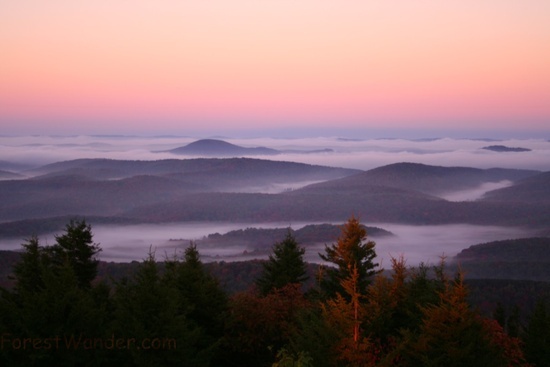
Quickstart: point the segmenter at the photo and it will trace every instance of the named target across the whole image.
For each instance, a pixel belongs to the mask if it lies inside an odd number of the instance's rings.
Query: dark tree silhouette
[[[60,264],[67,260],[71,265],[78,280],[79,287],[84,288],[90,288],[92,282],[97,275],[97,268],[99,261],[96,256],[101,250],[99,244],[93,243],[93,237],[91,225],[87,224],[85,220],[72,220],[66,225],[65,234],[56,236],[56,244],[47,249],[51,252],[54,263]]]
[[[300,247],[291,232],[290,227],[284,240],[275,244],[272,249],[273,253],[269,256],[269,260],[263,264],[263,271],[260,277],[255,281],[261,294],[266,295],[275,289],[280,289],[289,284],[297,284],[302,283],[309,278],[306,274],[307,270],[306,264],[303,259],[305,249]]]

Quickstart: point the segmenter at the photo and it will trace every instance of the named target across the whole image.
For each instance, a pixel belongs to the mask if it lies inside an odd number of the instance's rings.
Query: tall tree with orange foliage
[[[321,289],[327,298],[331,298],[339,294],[344,295],[348,293],[344,290],[342,280],[351,278],[353,269],[357,270],[357,290],[360,294],[365,295],[370,279],[378,272],[374,269],[379,265],[373,261],[376,256],[375,247],[375,242],[371,241],[367,241],[367,235],[366,230],[360,223],[358,219],[352,216],[344,225],[340,236],[336,244],[328,245],[325,246],[325,254],[319,254],[323,260],[334,264],[336,267],[327,267],[326,274],[321,281]]]

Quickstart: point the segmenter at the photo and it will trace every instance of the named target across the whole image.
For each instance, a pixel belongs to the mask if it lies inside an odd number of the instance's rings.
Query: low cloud
[[[463,166],[481,168],[490,168],[494,167],[532,169],[544,171],[550,170],[550,142],[543,140],[532,139],[526,140],[508,140],[498,141],[499,145],[528,148],[532,151],[516,153],[512,152],[502,153],[483,150],[482,147],[495,143],[479,140],[455,139],[449,138],[417,141],[398,139],[349,140],[334,138],[310,138],[290,139],[257,138],[253,139],[224,139],[231,143],[247,147],[263,146],[281,150],[303,150],[332,149],[334,152],[307,154],[285,154],[259,158],[366,170],[389,164],[400,162],[412,162],[443,166]],[[128,137],[118,136],[110,137],[82,136],[66,137],[33,136],[29,137],[0,137],[0,152],[1,160],[16,163],[37,166],[60,161],[82,158],[106,158],[128,160],[184,159],[189,158],[166,153],[154,153],[154,151],[168,150],[185,145],[198,139],[185,137]]]

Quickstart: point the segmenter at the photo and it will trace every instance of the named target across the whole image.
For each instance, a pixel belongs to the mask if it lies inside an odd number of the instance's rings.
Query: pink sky
[[[121,132],[133,133],[150,131],[186,134],[186,130],[215,129],[335,128],[376,129],[505,129],[537,132],[550,131],[550,0],[424,1],[332,1],[316,0],[120,1],[19,0],[0,2],[0,125],[4,133]]]

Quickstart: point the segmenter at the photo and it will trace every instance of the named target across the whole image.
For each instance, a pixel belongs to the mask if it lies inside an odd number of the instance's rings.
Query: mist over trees
[[[334,264],[319,272],[313,288],[304,289],[306,277],[304,251],[289,230],[285,237],[274,241],[270,258],[263,266],[254,286],[248,290],[229,295],[206,269],[195,244],[191,243],[183,253],[168,255],[160,262],[152,250],[129,276],[108,282],[98,280],[97,255],[101,249],[93,240],[92,227],[84,221],[71,221],[53,245],[44,246],[33,236],[22,245],[23,253],[13,271],[14,286],[10,289],[2,289],[0,299],[1,361],[3,365],[104,365],[139,366],[144,365],[233,366],[511,366],[548,365],[548,304],[541,299],[527,323],[516,322],[515,316],[496,309],[494,319],[483,316],[469,304],[467,287],[461,273],[449,274],[444,259],[436,266],[407,267],[405,258],[392,258],[390,270],[381,272],[376,261],[376,246],[354,216],[343,225],[338,242],[327,246],[320,258]]]

